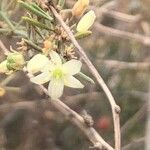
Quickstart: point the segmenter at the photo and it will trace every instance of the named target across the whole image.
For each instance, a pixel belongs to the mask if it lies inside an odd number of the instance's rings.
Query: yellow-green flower
[[[9,73],[10,71],[7,67],[7,60],[4,60],[4,61],[0,63],[0,73],[10,74]]]
[[[14,71],[21,70],[23,67],[25,63],[25,62],[24,58],[22,54],[17,52],[13,52],[15,53],[9,53],[7,57],[4,61],[0,63],[0,73],[10,74]]]
[[[79,60],[77,60],[73,59],[63,64],[61,59],[59,55],[55,51],[51,51],[50,55],[51,59],[47,65],[46,64],[45,68],[41,68],[41,71],[42,73],[36,76],[31,78],[31,81],[34,83],[39,84],[43,84],[49,81],[50,81],[48,88],[49,95],[50,95],[52,99],[56,99],[62,96],[63,92],[64,86],[67,86],[73,88],[83,88],[84,86],[81,82],[74,77],[72,76],[80,72],[82,64]],[[30,66],[30,62],[29,61],[29,65],[28,68]],[[39,61],[40,63],[40,60]]]
[[[15,53],[9,53],[6,60],[7,60],[7,68],[10,70],[15,70],[13,71],[20,70],[22,68],[25,63],[25,62],[24,58],[22,54],[17,52],[13,52]]]
[[[96,18],[96,16],[93,10],[90,11],[83,16],[79,22],[77,26],[77,30],[76,28],[77,32],[81,33],[85,33],[89,31],[89,29],[93,24]]]

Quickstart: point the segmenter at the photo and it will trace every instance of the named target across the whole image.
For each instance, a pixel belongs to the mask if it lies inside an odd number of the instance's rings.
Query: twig
[[[147,118],[146,129],[146,133],[145,146],[145,150],[149,150],[150,148],[150,141],[149,143],[150,137],[150,79],[149,82],[149,94],[148,92],[149,96],[146,103],[147,103],[147,110],[148,108],[147,114]]]
[[[82,116],[81,116],[77,113],[71,109],[61,101],[58,99],[56,100],[50,100],[50,103],[65,116],[69,118],[69,120],[75,124],[78,128],[80,128],[90,141],[93,143],[94,147],[96,146],[97,149],[101,150],[103,147],[108,149],[109,150],[114,150],[108,143],[103,140],[103,139],[97,132],[93,127],[88,127],[85,122]],[[39,85],[39,87],[43,90],[45,94],[49,96],[49,94],[47,90],[43,85]],[[29,79],[32,75],[28,74]]]
[[[84,133],[90,140],[94,145],[94,146],[100,144],[100,145],[98,149],[100,149],[102,145],[104,147],[108,150],[114,150],[111,146],[104,141],[101,137],[92,127],[88,127],[85,123],[83,117],[82,117],[74,111],[71,109],[69,107],[59,100],[52,100],[46,101],[48,100],[45,100],[41,101],[41,104],[44,109],[49,107],[50,104],[58,110],[74,124],[81,129]],[[34,111],[34,110],[36,106],[36,102],[30,102],[25,101],[23,102],[19,102],[12,104],[4,104],[1,106],[0,107],[0,114],[3,115],[5,114],[12,109],[21,108],[25,108]],[[42,88],[46,91],[47,91],[43,86]],[[50,112],[49,110],[46,112]]]
[[[23,39],[24,42],[28,45],[40,52],[42,52],[42,48],[33,43],[31,40]]]
[[[113,18],[117,20],[118,20],[129,23],[133,23],[137,22],[141,19],[141,15],[138,15],[140,14],[134,16],[134,15],[127,14],[113,10],[114,9],[116,4],[115,1],[110,1],[106,3],[99,7],[93,6],[95,5],[90,5],[88,8],[90,11],[91,9],[95,11],[98,18],[101,17],[105,17],[107,15],[108,17],[108,15]],[[75,3],[71,1],[68,1],[66,2],[69,6],[70,7]]]
[[[138,110],[125,124],[121,127],[121,131],[122,137],[126,134],[124,133],[127,133],[127,129],[128,130],[134,126],[141,118],[144,118],[142,117],[146,114],[147,110],[147,104],[144,104],[143,107]]]
[[[101,11],[102,15],[108,15],[113,18],[117,20],[118,20],[129,23],[135,23],[141,20],[142,16],[141,18],[141,15],[134,15],[136,16],[126,14],[112,10],[109,10],[104,8],[100,8],[99,11]]]
[[[104,147],[109,150],[114,150],[109,144],[104,141],[102,137],[98,134],[94,128],[90,127],[87,126],[84,121],[83,117],[82,117],[59,100],[54,101],[52,100],[51,99],[51,104],[56,108],[63,114],[67,117],[69,117],[69,121],[70,119],[75,125],[81,129],[88,138],[93,144],[96,148],[101,150]]]
[[[113,115],[114,128],[115,136],[115,148],[116,150],[120,150],[121,143],[120,136],[120,120],[119,118],[120,108],[116,103],[110,91],[102,78],[96,69],[87,56],[82,48],[78,43],[75,38],[72,32],[71,32],[69,28],[65,23],[61,17],[57,12],[51,5],[50,7],[54,15],[64,29],[68,35],[70,39],[74,45],[77,49],[77,51],[79,54],[82,59],[83,57],[83,59],[85,63],[88,67],[90,71],[96,79],[98,82],[100,86],[101,86],[110,102]]]
[[[108,143],[103,140],[103,139],[97,132],[93,127],[88,127],[84,121],[83,117],[81,116],[77,113],[71,109],[69,107],[59,100],[50,100],[51,104],[64,115],[67,117],[69,117],[70,121],[71,121],[78,127],[82,130],[89,140],[93,143],[94,147],[95,147],[100,150],[104,147],[105,148],[108,150],[114,150]],[[40,85],[39,86],[43,91],[45,94],[49,96],[49,94],[47,90],[44,86]],[[27,75],[29,78],[34,75],[28,74]],[[26,70],[24,67],[23,71],[26,72]],[[3,46],[5,47],[4,44]],[[2,50],[4,51],[3,48]]]
[[[10,75],[2,81],[0,82],[0,86],[6,86],[14,77],[15,79],[16,74],[15,73]],[[1,42],[1,41],[0,40],[0,42]]]
[[[103,35],[118,37],[124,39],[130,40],[132,39],[146,46],[150,46],[150,37],[141,35],[134,33],[123,31],[109,27],[103,25],[98,23],[95,23],[95,27],[99,32],[105,34]]]
[[[0,39],[0,46],[5,55],[7,55],[9,52],[5,46],[4,45],[2,41]]]
[[[2,19],[6,22],[12,31],[16,30],[15,29],[14,25],[12,23],[5,13],[4,14],[1,10],[0,12],[0,15]]]
[[[128,144],[122,147],[122,150],[128,150],[140,148],[138,147],[141,145],[145,146],[144,145],[145,137],[141,137],[143,138],[140,138],[136,140],[135,140]]]
[[[148,62],[127,62],[115,60],[99,60],[97,61],[98,65],[100,63],[104,64],[110,68],[113,68],[118,70],[119,69],[130,69],[144,71],[150,71],[150,63]]]

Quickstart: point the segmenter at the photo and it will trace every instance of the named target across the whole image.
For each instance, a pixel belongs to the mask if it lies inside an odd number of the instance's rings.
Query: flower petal
[[[50,51],[50,53],[51,61],[56,65],[61,65],[62,63],[62,61],[58,53],[54,51]]]
[[[41,68],[42,70],[44,66],[48,63],[49,63],[49,59],[44,55],[40,54],[35,55],[28,63],[27,66],[28,73],[29,72],[33,74],[39,71],[41,71]]]
[[[0,73],[5,73],[9,72],[8,68],[7,67],[7,60],[6,60],[0,63]]]
[[[63,63],[63,68],[64,72],[65,72],[70,75],[74,75],[80,72],[82,64],[82,63],[78,60],[73,59],[69,61],[64,64]]]
[[[94,11],[92,10],[90,11],[83,16],[79,22],[77,26],[77,31],[80,32],[85,32],[92,26],[94,22],[96,17]]]
[[[29,80],[31,80],[31,82],[41,85],[39,84],[43,84],[47,82],[51,79],[51,74],[48,72],[44,72],[40,74],[34,77],[33,77]]]
[[[52,99],[54,99],[54,100],[62,96],[64,87],[64,84],[62,80],[58,80],[55,79],[51,80],[51,82],[50,82],[48,87],[48,91]]]
[[[72,76],[69,76],[65,78],[65,82],[64,82],[66,86],[73,88],[83,88],[84,86],[79,80]]]
[[[41,73],[42,72],[52,71],[54,69],[55,65],[49,60],[49,62],[41,69]]]

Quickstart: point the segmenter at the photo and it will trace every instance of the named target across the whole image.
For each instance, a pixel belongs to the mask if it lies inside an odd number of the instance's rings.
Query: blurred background
[[[79,41],[82,46],[110,89],[117,103],[121,108],[121,112],[120,116],[121,122],[122,150],[150,150],[150,81],[150,8],[150,0],[92,0],[88,9],[95,11],[97,18],[92,30],[92,35]],[[41,90],[31,83],[24,73],[20,71],[10,76],[0,75],[0,150],[85,150],[89,149],[90,143],[79,129],[70,123],[68,119],[63,116],[56,110],[45,102],[46,97]],[[82,81],[87,86],[82,90],[66,89],[62,99],[63,102],[80,114],[82,114],[85,109],[93,118],[94,122],[94,127],[110,145],[114,145],[113,128],[112,114],[110,105],[102,89],[96,84],[95,85]],[[5,25],[0,17],[0,39],[8,49],[11,45],[14,49],[17,47],[16,42],[20,41],[20,38],[10,35],[4,34],[3,29]],[[13,10],[11,16],[12,20],[17,22],[23,12],[19,7],[14,9],[13,0],[0,0],[0,2],[4,1],[8,8]],[[66,0],[65,8],[72,8],[75,2],[74,0]],[[92,78],[92,76],[87,69],[85,65],[83,68],[83,72]],[[0,50],[0,60],[4,60],[4,55]]]

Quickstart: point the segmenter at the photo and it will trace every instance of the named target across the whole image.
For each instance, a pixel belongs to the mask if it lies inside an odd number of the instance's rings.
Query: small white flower
[[[51,59],[45,68],[40,70],[42,73],[32,78],[31,79],[32,82],[38,84],[43,84],[49,81],[50,81],[48,88],[49,95],[50,95],[52,99],[56,99],[62,96],[64,87],[64,85],[73,88],[83,88],[84,86],[81,82],[74,77],[72,76],[80,72],[82,64],[79,60],[75,60],[73,59],[63,64],[61,59],[59,55],[54,51],[51,51],[50,55]]]
[[[31,59],[30,60],[27,65],[27,68],[28,72],[33,74],[38,72],[42,70],[46,65],[47,64],[49,63],[49,59],[44,55],[42,54],[38,54],[36,55]]]

